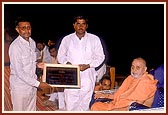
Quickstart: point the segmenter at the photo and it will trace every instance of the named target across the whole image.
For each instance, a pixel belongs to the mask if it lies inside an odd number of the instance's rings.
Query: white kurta
[[[81,88],[79,89],[65,89],[64,91],[65,95],[66,109],[70,111],[84,111],[89,110],[89,105],[94,88],[97,72],[95,71],[95,67],[99,66],[103,61],[105,58],[105,57],[100,39],[96,36],[92,34],[88,33],[86,33],[84,37],[80,40],[76,35],[76,33],[73,33],[69,35],[64,37],[61,43],[59,48],[57,57],[59,63],[64,63],[64,64],[68,62],[72,63],[73,65],[84,64],[89,64],[90,66],[91,67],[81,73],[80,71]]]
[[[41,59],[42,57],[42,51],[43,53],[43,58],[42,62],[47,63],[51,63],[52,61],[51,57],[52,58],[50,55],[48,46],[45,45],[44,49],[41,51],[40,52],[37,48],[36,51],[37,55],[37,59]]]
[[[35,50],[36,46],[34,40],[33,41],[30,37],[28,42],[25,40],[20,36],[18,36],[11,44],[9,48],[10,66],[10,71],[11,69],[10,76],[10,83],[11,97],[14,111],[32,111],[36,110],[36,92],[37,88],[35,87],[38,87],[40,83],[41,82],[37,81],[37,77],[35,73],[36,67],[36,55]]]

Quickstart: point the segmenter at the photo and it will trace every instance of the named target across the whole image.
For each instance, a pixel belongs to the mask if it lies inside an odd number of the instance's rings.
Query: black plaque
[[[42,80],[43,82],[47,82],[50,85],[56,87],[73,87],[80,88],[80,80],[79,75],[80,69],[79,71],[79,66],[75,65],[61,64],[50,64],[46,63],[44,67],[43,75]]]

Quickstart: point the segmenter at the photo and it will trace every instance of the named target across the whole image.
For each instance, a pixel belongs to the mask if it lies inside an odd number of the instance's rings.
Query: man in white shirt
[[[45,63],[51,63],[51,57],[49,52],[48,47],[42,40],[40,40],[36,42],[37,52],[37,60]]]
[[[95,67],[97,67],[102,63],[105,58],[102,45],[100,40],[99,37],[93,34],[85,32],[88,27],[88,20],[86,17],[82,16],[78,16],[74,18],[73,26],[75,30],[75,32],[64,37],[59,47],[58,52],[57,58],[59,63],[64,64],[68,64],[79,65],[80,71],[80,77],[81,85],[80,89],[72,89],[74,88],[64,90],[66,107],[66,110],[71,111],[85,111],[89,110],[89,105],[95,85],[97,73],[95,69]]]
[[[49,85],[43,82],[39,82],[37,79],[37,75],[35,74],[36,66],[36,55],[35,51],[36,47],[35,42],[30,36],[31,36],[31,27],[30,20],[27,18],[23,17],[19,17],[15,22],[16,26],[15,28],[19,35],[18,36],[11,44],[9,48],[10,68],[10,89],[13,111],[35,111],[36,109],[36,94],[37,88],[43,88],[49,86]],[[39,64],[39,67],[41,67],[41,64]]]
[[[50,63],[51,63],[52,59],[51,60],[52,56],[51,58],[48,48],[49,47],[45,44],[44,40],[37,40],[36,43],[36,48],[37,62]],[[36,68],[36,73],[38,77],[39,80],[42,75],[43,73],[43,70],[40,68]]]

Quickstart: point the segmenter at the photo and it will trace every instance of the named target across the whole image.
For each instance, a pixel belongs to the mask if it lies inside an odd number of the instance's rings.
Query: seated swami
[[[146,106],[151,107],[156,89],[157,88],[156,85],[158,81],[153,79],[155,78],[150,74],[149,75],[147,71],[146,73],[147,68],[146,65],[146,61],[142,58],[137,58],[133,60],[131,68],[131,75],[128,76],[124,81],[117,91],[113,94],[101,94],[95,95],[94,99],[95,98],[108,98],[113,99],[113,101],[106,103],[100,102],[96,102],[91,106],[91,110],[94,111],[114,111],[112,110],[119,111],[125,111],[129,110],[129,106],[134,102],[137,102]]]

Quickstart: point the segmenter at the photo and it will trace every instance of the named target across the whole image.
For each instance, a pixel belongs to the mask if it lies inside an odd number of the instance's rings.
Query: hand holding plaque
[[[79,64],[80,71],[83,71],[89,68],[91,66],[88,64]]]

